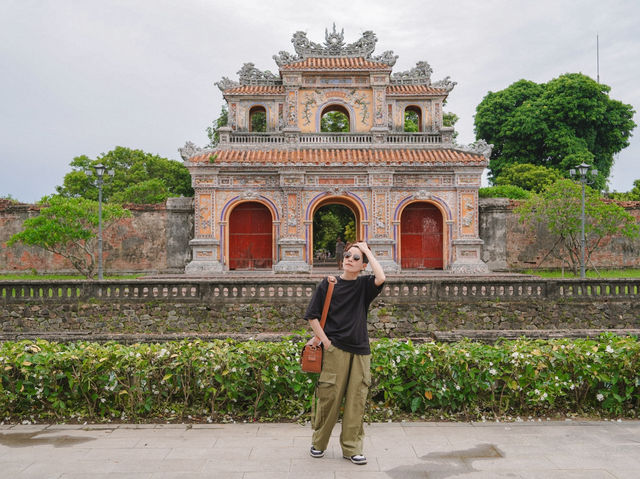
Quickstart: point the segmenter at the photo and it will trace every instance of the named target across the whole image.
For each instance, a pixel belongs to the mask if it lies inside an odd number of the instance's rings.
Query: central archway
[[[320,109],[320,114],[318,127],[318,131],[326,133],[341,133],[350,132],[352,129],[352,114],[346,106],[339,103],[331,103]]]
[[[336,243],[338,236],[344,241],[363,238],[361,212],[354,200],[341,196],[323,198],[315,204],[310,212],[309,231],[307,238],[309,255],[309,263],[315,266],[337,266],[336,249]],[[316,229],[322,227],[324,224],[327,228],[326,235]]]

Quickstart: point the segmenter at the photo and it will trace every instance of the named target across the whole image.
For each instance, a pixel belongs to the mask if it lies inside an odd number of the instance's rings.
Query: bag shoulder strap
[[[337,281],[334,276],[327,276],[328,284],[328,290],[325,298],[324,305],[321,318],[320,323],[321,328],[324,329],[324,327],[326,320],[334,287]]]

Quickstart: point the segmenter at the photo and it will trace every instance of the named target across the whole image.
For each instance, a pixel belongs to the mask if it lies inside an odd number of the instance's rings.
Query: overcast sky
[[[596,78],[596,34],[600,39],[600,81],[612,87],[611,97],[640,109],[640,4],[637,0],[563,1],[470,0],[460,1],[355,1],[253,0],[233,1],[193,0],[101,1],[85,0],[0,0],[0,197],[8,195],[25,202],[34,202],[60,185],[73,157],[83,154],[93,158],[119,145],[139,149],[181,161],[177,149],[189,140],[203,146],[207,141],[205,129],[219,114],[223,99],[214,82],[225,76],[235,79],[242,64],[251,61],[260,69],[278,72],[272,56],[282,50],[294,53],[291,37],[296,30],[304,30],[312,42],[324,43],[324,31],[334,23],[344,31],[347,44],[356,41],[365,30],[373,30],[378,38],[376,54],[392,49],[399,57],[393,71],[407,70],[423,59],[433,67],[433,81],[449,76],[458,83],[449,96],[448,110],[458,114],[459,143],[474,142],[473,121],[476,106],[489,91],[497,91],[522,78],[544,83],[566,72],[581,72]],[[629,147],[617,156],[610,181],[611,189],[628,191],[640,176],[640,134],[637,129]]]

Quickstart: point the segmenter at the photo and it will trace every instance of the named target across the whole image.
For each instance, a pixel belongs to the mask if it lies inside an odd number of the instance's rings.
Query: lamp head
[[[102,178],[106,169],[106,168],[103,164],[99,164],[93,166],[94,169],[98,178]]]
[[[583,163],[579,165],[578,164],[577,168],[581,176],[585,176],[590,168],[590,165],[586,164],[587,163]]]

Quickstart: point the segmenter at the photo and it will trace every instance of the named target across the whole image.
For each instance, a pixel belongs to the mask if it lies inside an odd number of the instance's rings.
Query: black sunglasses
[[[343,254],[344,259],[345,258],[350,258],[352,257],[354,261],[359,261],[361,258],[362,257],[358,254],[353,254],[349,251],[348,251]]]

